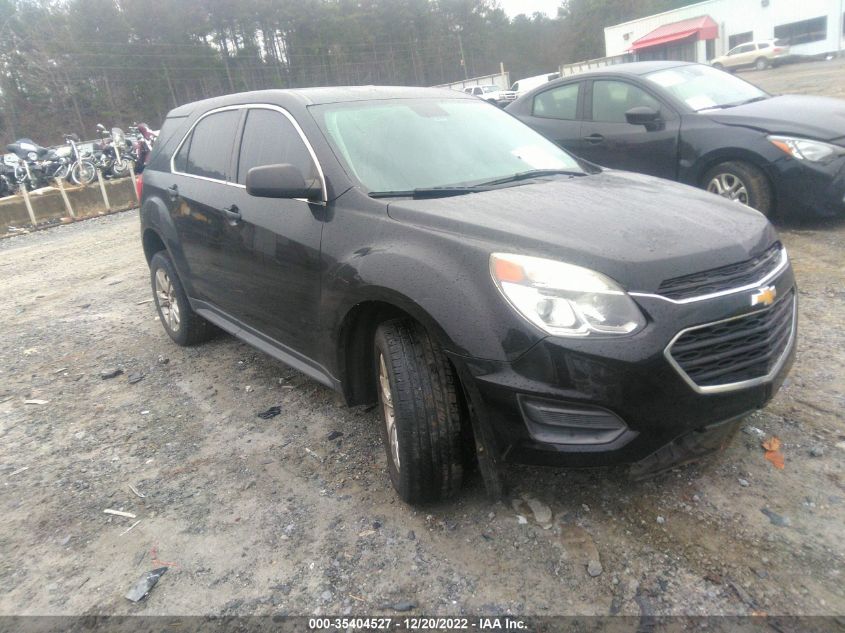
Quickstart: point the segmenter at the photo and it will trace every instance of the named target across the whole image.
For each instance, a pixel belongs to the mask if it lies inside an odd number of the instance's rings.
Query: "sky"
[[[561,4],[560,0],[499,0],[499,4],[511,18],[519,14],[524,13],[530,16],[535,12],[542,12],[553,18],[557,16],[557,9]]]

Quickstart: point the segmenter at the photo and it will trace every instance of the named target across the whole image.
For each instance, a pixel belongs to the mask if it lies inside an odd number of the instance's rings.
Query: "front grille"
[[[760,255],[745,261],[698,273],[678,277],[663,281],[660,285],[657,294],[675,300],[681,300],[693,297],[703,296],[757,283],[771,273],[776,270],[781,261],[782,247],[780,243],[776,243]]]
[[[787,351],[793,328],[795,292],[791,290],[771,307],[740,318],[687,330],[669,348],[669,355],[686,376],[699,387],[712,387],[761,378],[769,375]]]

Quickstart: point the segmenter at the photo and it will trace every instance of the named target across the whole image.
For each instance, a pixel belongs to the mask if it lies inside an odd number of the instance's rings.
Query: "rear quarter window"
[[[233,179],[229,172],[235,136],[240,115],[240,110],[227,110],[209,115],[199,121],[192,131],[190,138],[186,140],[174,161],[174,165],[183,160],[182,151],[189,145],[184,160],[184,173],[205,178],[224,181]],[[176,171],[181,171],[178,166]]]

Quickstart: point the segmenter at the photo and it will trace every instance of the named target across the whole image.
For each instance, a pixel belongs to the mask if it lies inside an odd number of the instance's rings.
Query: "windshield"
[[[739,78],[714,68],[702,65],[689,65],[653,72],[645,75],[648,80],[664,89],[696,111],[700,111],[715,108],[722,108],[768,97],[767,93]]]
[[[441,98],[340,103],[311,107],[336,154],[347,166],[349,172],[371,192],[412,191],[416,189],[457,186],[496,180],[533,170],[563,170],[583,172],[574,158],[510,115],[484,102],[473,100]]]

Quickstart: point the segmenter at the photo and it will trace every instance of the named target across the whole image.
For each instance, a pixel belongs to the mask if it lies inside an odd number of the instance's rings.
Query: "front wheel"
[[[458,397],[458,380],[443,352],[422,327],[410,320],[399,319],[382,323],[376,331],[374,343],[375,370],[383,421],[382,430],[391,482],[404,501],[413,504],[437,501],[455,495],[463,480],[463,452],[461,443],[463,415]]]
[[[755,63],[755,68],[759,71],[766,70],[769,66],[769,61],[765,58],[758,58]]]
[[[125,158],[120,159],[115,161],[112,166],[112,172],[115,177],[123,177],[129,174],[130,168],[130,161]]]
[[[91,161],[84,160],[75,162],[70,171],[70,178],[73,183],[77,185],[87,185],[93,182],[96,178],[96,167]]]
[[[773,213],[773,196],[771,186],[765,174],[758,168],[752,164],[740,161],[728,161],[715,166],[706,173],[704,179],[704,187],[710,192],[751,207],[770,217]]]

